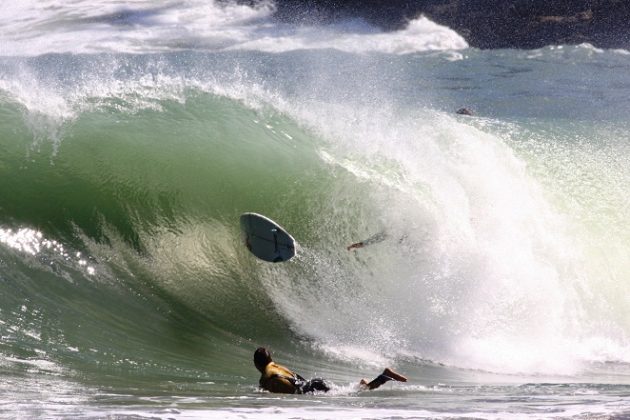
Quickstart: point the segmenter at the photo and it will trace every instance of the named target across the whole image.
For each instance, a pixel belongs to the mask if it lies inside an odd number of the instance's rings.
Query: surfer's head
[[[262,373],[267,365],[272,362],[271,356],[267,349],[263,347],[259,347],[254,354],[254,363],[256,368]]]

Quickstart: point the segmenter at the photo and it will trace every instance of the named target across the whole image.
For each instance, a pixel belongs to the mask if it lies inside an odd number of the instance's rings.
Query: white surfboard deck
[[[284,229],[272,220],[260,214],[248,212],[240,215],[240,225],[244,242],[250,252],[260,259],[270,262],[281,262],[290,260],[296,253],[296,243],[293,237]]]

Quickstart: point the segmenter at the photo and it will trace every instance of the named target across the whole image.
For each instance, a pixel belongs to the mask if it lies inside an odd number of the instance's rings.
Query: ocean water
[[[193,0],[150,2],[27,0],[3,5],[0,14],[0,408],[1,418],[239,418],[624,419],[630,412],[630,51],[559,45],[531,51],[473,49],[456,33],[420,17],[400,31],[386,33],[359,20],[304,25],[275,22],[272,3],[248,6]],[[241,244],[238,217],[247,210],[265,214],[283,225],[300,242],[299,256],[284,264],[257,261]],[[327,377],[334,390],[320,395],[275,395],[259,390],[252,355],[257,346],[268,346],[276,360],[307,377]],[[410,377],[407,383],[388,384],[372,392],[359,391],[358,379],[374,377],[387,365]],[[377,234],[386,239],[350,253],[345,246]],[[473,117],[455,114],[461,106],[473,109]]]

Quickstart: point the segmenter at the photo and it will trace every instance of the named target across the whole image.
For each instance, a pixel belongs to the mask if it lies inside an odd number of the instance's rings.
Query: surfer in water
[[[326,392],[331,389],[322,378],[316,378],[307,380],[285,367],[274,363],[268,350],[263,347],[259,347],[254,354],[254,362],[255,366],[261,373],[259,384],[261,388],[273,393],[300,394],[312,393],[316,391]],[[392,380],[402,382],[406,382],[408,379],[387,367],[383,372],[370,382],[367,382],[364,378],[360,382],[360,388],[370,390],[375,389],[387,382]]]

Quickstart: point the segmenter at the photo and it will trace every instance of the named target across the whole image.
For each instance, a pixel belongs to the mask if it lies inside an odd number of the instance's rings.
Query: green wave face
[[[322,226],[335,226],[329,215],[336,205],[337,190],[351,177],[323,161],[320,156],[321,138],[259,98],[250,99],[218,89],[212,81],[182,80],[167,71],[148,82],[143,77],[159,59],[120,57],[116,77],[93,72],[109,63],[110,56],[96,59],[58,56],[7,64],[16,85],[7,86],[0,107],[0,196],[5,197],[0,208],[0,259],[3,263],[1,308],[7,340],[2,346],[4,355],[26,358],[43,355],[64,368],[89,373],[87,377],[122,376],[125,382],[174,375],[231,375],[251,373],[251,366],[242,363],[251,358],[252,347],[262,344],[295,350],[294,334],[301,334],[273,300],[278,277],[286,279],[299,274],[316,283],[318,274],[312,270],[314,254],[303,247],[304,262],[297,267],[288,265],[271,270],[252,257],[241,244],[238,222],[241,213],[253,210],[278,220],[306,244],[328,243],[336,235],[322,234]],[[39,90],[50,94],[49,102],[35,100]],[[352,196],[367,194],[366,188],[359,186]]]
[[[353,379],[356,366],[406,361],[412,371],[430,360],[461,368],[500,372],[577,374],[584,360],[626,360],[630,308],[616,281],[628,277],[628,154],[624,122],[597,123],[533,119],[531,102],[516,117],[461,119],[432,104],[433,97],[450,95],[434,75],[451,72],[450,61],[439,55],[401,57],[348,55],[321,51],[278,54],[246,53],[173,53],[158,55],[49,55],[26,59],[3,58],[0,76],[0,296],[2,352],[12,372],[19,372],[26,360],[42,360],[82,381],[132,388],[137,380],[146,388],[165,378],[205,378],[222,393],[252,375],[251,353],[259,345],[271,346],[285,360],[343,381]],[[282,224],[299,242],[298,256],[288,263],[268,265],[251,256],[240,241],[239,215],[249,211],[263,214]],[[513,84],[530,84],[528,73],[512,71]],[[471,52],[470,66],[485,67],[484,54]],[[349,252],[348,244],[373,237],[371,245]],[[494,57],[516,67],[523,58]],[[452,83],[464,83],[460,75],[450,75]],[[502,109],[518,108],[512,101]]]
[[[253,111],[234,101],[201,92],[192,92],[185,104],[162,100],[159,111],[143,110],[136,113],[95,111],[81,114],[77,119],[61,125],[62,138],[58,144],[34,143],[32,135],[15,104],[5,104],[2,125],[9,133],[3,137],[0,194],[8,198],[0,209],[5,230],[26,227],[40,231],[47,238],[54,238],[77,251],[100,253],[99,247],[110,247],[133,256],[133,260],[160,279],[148,280],[161,286],[178,283],[177,290],[195,286],[190,282],[223,283],[229,298],[243,281],[238,266],[246,256],[241,249],[237,220],[242,211],[251,209],[280,217],[286,223],[296,224],[309,215],[308,202],[315,200],[309,192],[314,191],[325,197],[327,192],[315,187],[331,175],[318,159],[309,136],[289,120],[273,113]],[[223,306],[242,307],[247,300],[233,295],[228,301],[206,295],[198,304],[211,311],[205,315],[223,314]],[[221,288],[213,285],[214,293],[221,293]],[[153,264],[167,271],[160,272]]]

